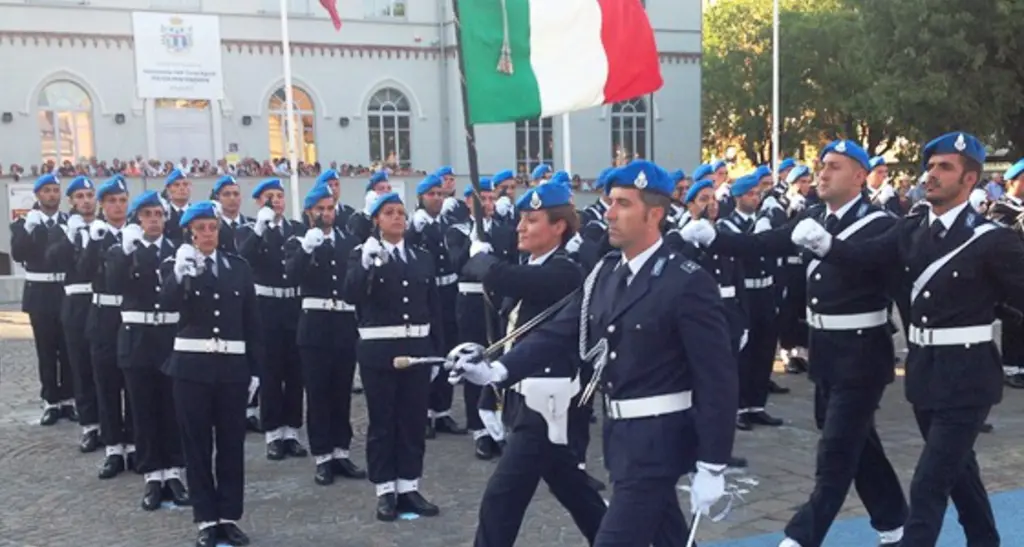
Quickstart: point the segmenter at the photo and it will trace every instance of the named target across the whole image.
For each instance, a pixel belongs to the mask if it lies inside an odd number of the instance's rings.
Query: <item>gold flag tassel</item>
[[[503,41],[497,67],[497,71],[504,74],[513,75],[514,71],[512,60],[509,30],[508,16],[506,0],[501,0],[502,15],[503,23]]]

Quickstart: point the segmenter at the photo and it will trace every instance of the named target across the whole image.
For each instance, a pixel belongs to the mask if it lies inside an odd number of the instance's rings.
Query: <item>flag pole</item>
[[[280,0],[281,35],[286,113],[285,130],[287,134],[287,141],[290,179],[289,184],[292,214],[295,219],[301,219],[302,212],[299,189],[297,166],[297,137],[298,125],[295,119],[290,50],[290,44],[288,18],[288,0]]]
[[[572,155],[571,134],[570,113],[565,113],[561,115],[562,128],[563,160],[563,169],[571,176],[573,175],[572,166]]]
[[[773,188],[779,184],[780,144],[780,93],[779,70],[780,59],[779,50],[780,41],[779,34],[780,17],[779,12],[779,0],[773,0],[773,37],[772,60],[772,115],[771,119],[772,143],[772,166]]]

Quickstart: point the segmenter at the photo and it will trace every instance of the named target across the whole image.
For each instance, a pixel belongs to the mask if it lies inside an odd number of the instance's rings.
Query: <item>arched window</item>
[[[58,165],[65,161],[76,163],[81,159],[95,156],[93,136],[93,104],[87,92],[78,85],[69,81],[60,80],[47,84],[40,93],[37,104],[41,143],[42,159],[46,161],[52,160]]]
[[[516,121],[516,158],[517,172],[521,174],[528,174],[536,167],[541,164],[549,164],[553,163],[554,136],[551,117],[547,117],[534,120]]]
[[[367,110],[367,119],[369,135],[369,154],[371,162],[383,164],[393,168],[411,168],[411,110],[409,101],[404,94],[394,88],[385,88],[376,92],[370,99]]]
[[[611,123],[612,161],[614,165],[623,165],[635,158],[646,158],[647,138],[647,105],[645,99],[640,98],[630,100],[612,104]]]
[[[302,133],[295,133],[297,148],[297,160],[309,164],[315,163],[317,159],[317,152],[314,127],[315,113],[314,105],[307,92],[293,85],[292,89],[295,123],[289,126]],[[269,101],[268,110],[270,153],[272,158],[288,158],[288,130],[285,87],[281,87],[273,93]]]

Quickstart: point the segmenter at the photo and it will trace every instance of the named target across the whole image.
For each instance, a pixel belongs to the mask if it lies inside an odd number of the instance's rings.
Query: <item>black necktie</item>
[[[208,271],[212,276],[216,277],[216,274],[214,270],[214,265],[215,267],[214,260],[210,257],[206,257],[205,262],[206,271]]]
[[[229,226],[232,230],[236,229],[237,225],[238,224],[234,221],[229,222]]]
[[[397,247],[392,250],[391,256],[392,255],[393,260],[404,263],[405,261],[402,256],[398,248]]]
[[[53,219],[48,219],[45,223],[48,228],[53,227],[55,222],[54,221]]]
[[[620,264],[613,273],[612,277],[614,284],[614,297],[616,301],[622,298],[625,294],[628,288],[628,281],[631,274],[631,270],[627,264]]]
[[[933,241],[938,241],[944,237],[946,231],[943,223],[939,219],[935,219],[932,223],[930,229],[930,234]]]
[[[836,228],[839,223],[839,219],[836,215],[832,214],[827,214],[825,222],[825,228],[829,233],[834,235]]]

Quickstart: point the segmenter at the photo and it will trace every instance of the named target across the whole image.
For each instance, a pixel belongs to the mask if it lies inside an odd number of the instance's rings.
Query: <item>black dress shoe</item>
[[[124,457],[125,463],[125,469],[138,473],[136,463],[136,459],[135,452],[133,451],[131,452],[126,452]]]
[[[218,535],[220,539],[233,546],[246,546],[250,544],[250,538],[234,523],[223,523],[218,525]]]
[[[743,469],[748,467],[748,462],[746,458],[734,456],[730,456],[727,462],[727,467],[735,469]]]
[[[428,418],[425,431],[425,439],[436,439],[436,430],[434,426],[434,420]]]
[[[467,429],[459,426],[459,425],[454,419],[449,416],[444,416],[434,420],[434,427],[437,432],[458,435],[464,435],[467,433]]]
[[[60,409],[56,407],[49,407],[44,410],[40,419],[40,425],[45,426],[51,426],[57,423],[61,416]]]
[[[800,357],[790,357],[790,358],[785,367],[787,373],[796,374],[806,373],[808,369],[808,365],[806,360]]]
[[[80,453],[91,453],[96,451],[102,444],[99,437],[99,430],[92,430],[82,435],[79,446]]]
[[[991,433],[994,429],[993,425],[987,422],[984,422],[979,428],[979,432],[982,433]]]
[[[474,444],[475,446],[475,455],[477,459],[484,460],[492,460],[495,456],[495,441],[489,436],[485,435],[475,440]]]
[[[186,488],[180,479],[173,478],[164,481],[163,491],[165,495],[165,499],[172,502],[178,506],[187,506],[191,505],[190,497]]]
[[[748,413],[737,414],[736,422],[736,426],[737,430],[744,431],[750,431],[754,428],[749,417],[748,418]]]
[[[315,483],[322,486],[330,485],[334,483],[335,476],[333,464],[333,459],[332,461],[328,461],[317,464],[315,469],[314,478]]]
[[[440,512],[438,507],[428,501],[417,491],[413,491],[398,495],[397,507],[400,512],[414,513],[425,517],[437,516]]]
[[[283,443],[286,455],[290,457],[304,457],[308,456],[308,452],[306,448],[301,445],[297,439],[284,439]]]
[[[61,405],[60,411],[61,417],[73,422],[78,422],[79,420],[78,413],[73,405]]]
[[[268,460],[277,461],[283,460],[287,455],[283,439],[277,439],[267,443],[266,456]]]
[[[246,429],[248,432],[259,433],[263,433],[260,423],[259,418],[255,416],[248,416],[246,422]]]
[[[331,462],[334,474],[351,479],[365,479],[368,474],[348,458],[336,458]]]
[[[163,498],[162,483],[158,481],[148,481],[145,486],[144,495],[141,504],[142,508],[147,511],[154,511],[160,508]]]
[[[779,385],[773,380],[771,380],[769,386],[769,393],[774,394],[786,394],[790,393],[790,389]]]
[[[376,509],[376,520],[388,522],[396,520],[398,516],[397,503],[397,497],[395,493],[389,493],[378,497]]]
[[[199,530],[195,544],[196,547],[216,547],[218,540],[217,534],[218,526],[210,526]]]
[[[123,456],[119,455],[108,455],[104,460],[98,473],[98,479],[110,479],[116,477],[125,470],[125,460]]]
[[[772,416],[765,411],[761,411],[746,413],[745,415],[752,425],[774,426],[780,426],[784,424],[783,420]]]

